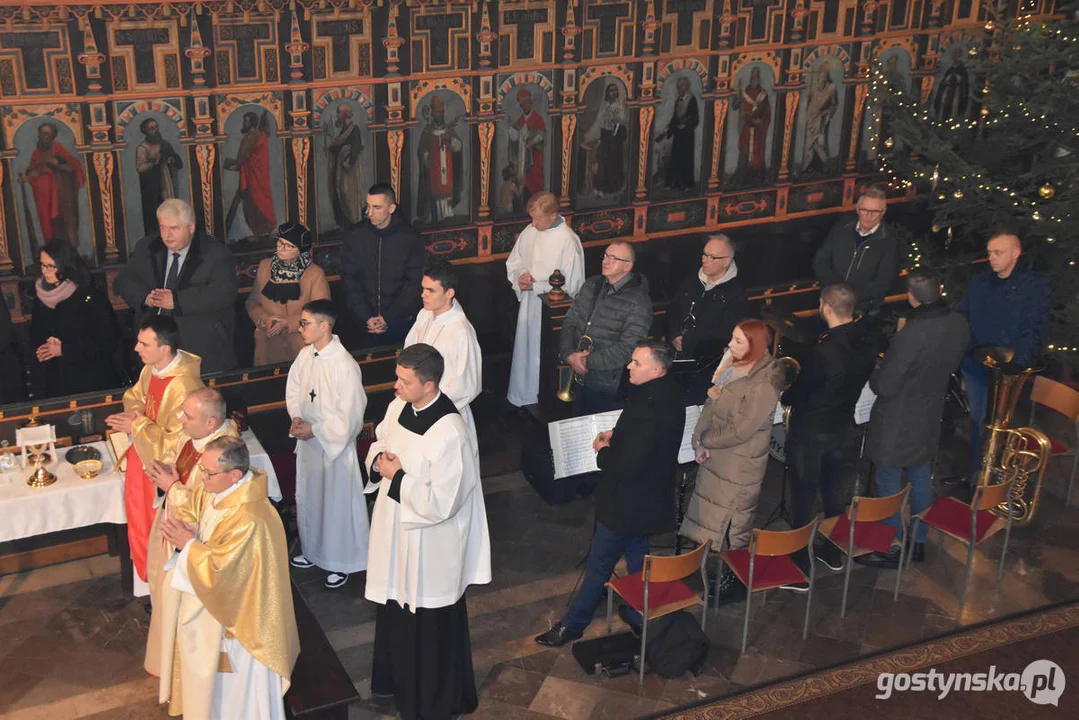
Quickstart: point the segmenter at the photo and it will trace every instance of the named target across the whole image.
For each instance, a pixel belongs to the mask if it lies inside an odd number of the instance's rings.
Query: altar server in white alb
[[[200,460],[205,483],[192,489],[176,482],[169,489],[169,517],[162,522],[162,534],[178,551],[166,567],[165,583],[181,594],[176,621],[163,639],[159,702],[169,702],[168,715],[194,720],[285,720],[283,699],[300,649],[289,578],[285,533],[279,516],[267,498],[267,474],[250,468],[249,451],[241,438],[221,437],[209,442]]]
[[[570,297],[575,297],[585,280],[584,254],[580,239],[558,212],[558,200],[552,192],[540,192],[530,196],[527,207],[532,223],[521,232],[507,261],[507,277],[520,303],[512,359],[508,395],[509,402],[518,407],[538,403],[542,301],[539,296],[550,291],[549,276],[558,268],[566,279],[563,289]]]
[[[366,462],[372,471],[368,491],[378,493],[372,517],[372,536],[365,591],[366,598],[381,605],[376,616],[371,688],[374,695],[394,695],[398,711],[405,720],[448,720],[451,716],[474,711],[478,705],[472,661],[465,593],[467,586],[491,581],[489,536],[477,457],[468,431],[453,402],[438,389],[444,364],[438,351],[425,343],[406,347],[397,359],[395,397],[378,428]]]
[[[450,263],[439,261],[428,265],[424,270],[421,283],[423,307],[405,340],[404,347],[420,343],[431,345],[442,355],[446,367],[438,387],[455,405],[469,429],[473,443],[478,445],[475,423],[469,404],[482,391],[482,356],[475,330],[455,297],[458,278]]]
[[[362,429],[366,402],[360,367],[333,332],[336,313],[329,300],[313,300],[303,307],[299,328],[305,344],[290,369],[286,389],[286,406],[292,421],[290,434],[296,438],[297,483],[296,488],[297,521],[302,553],[290,559],[292,566],[302,568],[318,567],[328,572],[325,587],[339,588],[347,582],[349,574],[366,570],[369,529],[361,469],[356,450],[356,439]]]

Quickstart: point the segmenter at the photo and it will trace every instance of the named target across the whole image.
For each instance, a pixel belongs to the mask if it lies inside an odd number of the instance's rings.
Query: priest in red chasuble
[[[175,464],[169,464],[156,460],[145,468],[146,475],[157,487],[156,513],[150,534],[147,557],[147,569],[151,600],[155,611],[151,616],[144,666],[149,674],[160,677],[161,640],[163,629],[174,625],[176,619],[170,609],[178,609],[179,596],[162,585],[164,566],[175,550],[164,538],[161,532],[161,525],[168,511],[165,499],[172,484],[179,483],[193,489],[203,484],[206,476],[199,462],[207,445],[216,438],[240,438],[240,433],[234,422],[226,417],[226,404],[224,398],[213,388],[203,387],[190,392],[183,402],[180,414],[180,423],[186,440],[179,451]]]
[[[128,433],[132,442],[128,450],[124,489],[130,549],[137,579],[136,586],[148,582],[147,565],[148,540],[155,513],[156,489],[143,470],[157,460],[170,464],[175,462],[181,447],[187,438],[182,431],[180,411],[187,394],[203,385],[200,376],[201,359],[178,348],[179,333],[175,320],[171,316],[152,315],[140,325],[135,349],[145,365],[136,384],[125,392],[123,399],[124,411],[107,417],[106,422],[112,430]]]

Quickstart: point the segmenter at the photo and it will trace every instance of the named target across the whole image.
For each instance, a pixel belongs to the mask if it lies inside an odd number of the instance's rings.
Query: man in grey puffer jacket
[[[608,246],[603,257],[601,275],[588,278],[579,292],[563,323],[560,335],[560,356],[584,381],[584,386],[577,388],[576,414],[583,415],[607,411],[618,407],[617,394],[624,369],[630,360],[635,346],[648,335],[652,324],[653,310],[646,279],[633,271],[635,253],[631,243],[617,242]],[[588,335],[592,341],[591,351],[578,349],[582,335]]]

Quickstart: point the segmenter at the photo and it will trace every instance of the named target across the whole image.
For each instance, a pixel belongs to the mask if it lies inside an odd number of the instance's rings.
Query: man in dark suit
[[[115,278],[112,289],[135,311],[135,327],[139,326],[148,315],[171,315],[177,322],[183,348],[202,359],[201,370],[205,373],[231,369],[237,365],[233,345],[236,297],[238,286],[235,261],[228,249],[207,233],[196,230],[194,209],[181,199],[170,199],[161,204],[157,212],[159,231],[140,240]]]
[[[630,387],[626,404],[614,429],[597,435],[592,445],[602,474],[596,493],[596,528],[581,589],[564,618],[545,633],[535,638],[537,643],[549,647],[559,647],[582,636],[604,594],[604,587],[620,558],[625,555],[628,573],[640,572],[649,549],[649,536],[673,531],[676,526],[675,497],[675,474],[684,425],[685,408],[680,387],[667,372],[672,361],[672,350],[661,342],[646,340],[637,344],[628,367]],[[631,627],[640,623],[640,614],[625,607],[619,614]]]
[[[894,495],[901,490],[904,471],[910,484],[910,511],[912,515],[928,509],[932,503],[931,464],[939,443],[940,425],[949,380],[967,349],[970,333],[965,317],[951,309],[941,298],[941,277],[934,271],[922,268],[907,275],[907,297],[912,309],[869,381],[870,388],[877,396],[870,419],[865,453],[876,465],[875,476],[878,496]],[[896,569],[901,552],[896,548],[888,554],[875,553],[855,558],[860,564]],[[915,561],[922,561],[927,528],[923,523],[912,548]],[[898,530],[902,527],[898,515],[887,521]]]

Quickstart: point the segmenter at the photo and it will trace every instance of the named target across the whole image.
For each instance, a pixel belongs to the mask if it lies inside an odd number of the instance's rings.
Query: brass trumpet
[[[584,385],[584,378],[571,370],[564,386],[557,394],[558,399],[567,403],[572,403],[576,397],[573,391],[573,384]],[[589,353],[593,350],[594,344],[593,338],[586,334],[580,337],[578,343],[576,352],[582,352]]]
[[[776,359],[776,363],[780,368],[784,375],[784,390],[788,389],[795,381],[800,371],[800,363],[792,357],[783,356]],[[789,430],[791,410],[791,406],[783,406],[783,420],[784,430]]]

